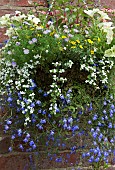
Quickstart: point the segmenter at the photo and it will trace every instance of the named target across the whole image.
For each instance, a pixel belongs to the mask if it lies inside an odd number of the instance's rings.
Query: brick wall
[[[1,16],[7,13],[12,13],[16,10],[21,10],[25,11],[30,9],[32,7],[31,4],[28,3],[28,0],[0,0],[0,16]],[[46,0],[33,0],[33,2],[37,2],[41,5],[45,5],[43,6],[47,5]]]
[[[115,9],[115,0],[100,0],[102,6],[104,6],[108,8]]]
[[[40,170],[33,167],[32,169],[32,157],[30,157],[30,154],[26,153],[16,152],[16,151],[12,153],[8,153],[8,148],[10,145],[10,140],[9,136],[4,136],[2,133],[2,128],[0,125],[0,170],[30,170],[28,169]],[[25,12],[26,11],[31,9],[32,7],[28,2],[28,0],[0,0],[0,16],[1,16],[7,13],[14,13],[15,10],[20,10]],[[112,9],[115,9],[115,0],[99,0],[101,1],[101,5]],[[53,162],[51,163],[50,161],[43,158],[39,160],[41,161],[43,166],[41,167],[47,168],[53,166],[55,166]],[[4,33],[4,29],[0,29],[0,42],[4,41],[7,38],[2,34]],[[75,155],[71,155],[71,160],[70,164],[72,162],[74,163],[78,158],[79,160],[79,153],[77,157]],[[42,5],[46,6],[47,5],[46,0],[33,0],[37,2],[38,2]],[[114,166],[113,170],[115,169],[115,167]],[[32,153],[31,155],[33,155]],[[34,160],[35,162],[35,159]]]
[[[0,0],[0,16],[4,15],[6,13],[11,13],[15,11],[16,10],[26,10],[31,8],[31,5],[27,2],[30,0]],[[115,0],[95,0],[93,1],[98,2],[100,1],[103,7],[104,6],[105,6],[112,9],[115,9]],[[34,0],[32,1],[37,2],[41,5],[47,5],[47,0]]]
[[[15,10],[16,11],[17,10],[26,12],[28,10],[32,9],[32,7],[28,2],[28,0],[0,0],[0,16],[5,15],[3,14],[9,13],[13,14]],[[106,7],[113,9],[115,9],[115,0],[94,0],[96,4],[96,2],[101,2],[101,6]],[[6,39],[8,38],[3,35],[4,31],[4,29],[0,29],[0,42],[2,42]],[[38,2],[40,5],[47,6],[47,0],[33,0],[34,2]]]

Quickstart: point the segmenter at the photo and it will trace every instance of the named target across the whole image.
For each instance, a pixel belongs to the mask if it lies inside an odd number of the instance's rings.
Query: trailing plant
[[[18,141],[18,148],[23,151],[39,151],[43,148],[40,147],[41,143],[45,145],[42,146],[49,156],[60,150],[59,146],[62,148],[66,148],[67,143],[80,135],[87,135],[91,140],[90,151],[86,142],[86,144],[79,148],[83,148],[82,157],[88,158],[89,163],[98,168],[103,161],[107,164],[109,155],[114,154],[115,132],[115,120],[114,116],[115,110],[114,91],[112,89],[114,85],[111,81],[113,77],[114,61],[115,54],[114,49],[114,26],[109,16],[101,10],[97,8],[90,8],[85,1],[80,0],[77,4],[69,3],[65,0],[64,1],[60,0],[59,2],[53,1],[48,9],[45,8],[41,11],[37,9],[37,4],[35,3],[36,10],[33,14],[31,10],[27,15],[17,10],[14,15],[7,14],[0,18],[0,25],[7,28],[6,31],[8,38],[7,42],[1,50],[0,67],[0,82],[1,108],[5,107],[7,111],[2,121],[4,128],[4,132],[11,135],[12,142],[9,151],[13,151],[16,142]],[[79,147],[74,143],[70,143],[70,154],[75,153]],[[55,161],[60,162],[65,158],[58,157]],[[62,7],[58,7],[60,3]]]

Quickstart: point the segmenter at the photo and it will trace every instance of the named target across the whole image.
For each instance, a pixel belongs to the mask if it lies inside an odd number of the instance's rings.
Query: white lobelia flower
[[[20,104],[20,100],[17,100],[17,104],[19,105]]]
[[[29,94],[30,98],[32,96],[35,96],[35,93],[33,93]]]
[[[30,114],[34,113],[34,108],[30,108]]]
[[[20,91],[20,95],[21,93],[22,95],[26,93],[22,91]]]
[[[31,122],[30,118],[28,116],[25,120],[25,122],[28,122],[26,121]]]
[[[25,103],[23,102],[21,102],[21,106],[24,107],[25,107]]]

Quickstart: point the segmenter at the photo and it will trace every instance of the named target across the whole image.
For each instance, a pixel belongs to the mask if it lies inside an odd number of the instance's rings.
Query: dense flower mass
[[[43,144],[43,147],[50,159],[55,159],[56,162],[68,162],[68,154],[67,159],[58,155],[58,154],[54,156],[55,150],[65,149],[69,142],[70,154],[77,154],[78,148],[83,150],[81,157],[86,159],[95,167],[97,167],[96,163],[100,166],[104,161],[107,165],[110,156],[115,153],[115,104],[112,72],[114,69],[115,46],[114,31],[114,26],[109,16],[101,10],[96,8],[90,10],[86,9],[81,10],[81,14],[79,17],[76,5],[72,7],[66,4],[66,8],[57,10],[53,8],[53,2],[48,11],[44,13],[40,12],[24,14],[17,10],[14,15],[7,14],[0,18],[0,26],[7,27],[5,34],[8,36],[8,40],[1,49],[0,68],[0,83],[1,109],[6,109],[7,113],[3,119],[2,123],[4,127],[4,132],[11,135],[12,144],[9,148],[9,152],[15,149],[15,142],[17,142],[20,150],[29,152],[41,150],[40,145]],[[71,143],[72,138],[75,140],[82,136],[90,139],[90,146],[86,143],[84,143],[78,147],[79,141]],[[51,7],[54,11],[51,16]]]

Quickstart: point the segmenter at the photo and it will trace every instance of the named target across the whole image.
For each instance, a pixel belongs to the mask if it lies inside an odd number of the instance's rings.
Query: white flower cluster
[[[72,67],[73,63],[70,59],[68,62],[64,63],[64,64],[63,66],[61,62],[56,62],[51,64],[55,67],[55,68],[51,70],[50,69],[50,73],[54,74],[52,75],[53,77],[53,82],[50,86],[51,88],[48,93],[49,94],[50,94],[52,98],[50,102],[51,103],[49,109],[51,112],[51,113],[55,115],[56,113],[57,108],[58,110],[57,105],[57,100],[62,94],[62,90],[59,84],[62,84],[63,86],[63,82],[64,84],[67,80],[66,76],[65,78],[61,76],[62,75],[60,74],[65,72],[65,69],[70,68]]]
[[[87,78],[86,83],[88,83],[95,86],[98,86],[98,83],[101,82],[103,84],[107,84],[108,82],[108,74],[112,68],[114,64],[114,62],[109,58],[105,58],[105,56],[108,57],[114,57],[114,51],[111,47],[111,49],[106,50],[105,54],[100,61],[97,61],[96,58],[98,57],[94,56],[93,57],[91,56],[92,55],[83,57],[83,61],[81,65],[81,70],[83,70],[83,69],[89,72],[90,73]],[[96,25],[98,22],[98,25],[99,29],[104,30],[102,31],[106,33],[106,37],[107,41],[106,44],[111,44],[111,43],[113,39],[113,30],[115,27],[113,27],[113,23],[111,22],[111,18],[105,13],[101,10],[97,8],[96,9],[90,10],[84,10],[84,12],[92,18],[93,18],[93,21],[96,21]],[[114,49],[114,46],[113,47]]]
[[[2,90],[5,88],[10,86],[11,87],[10,90],[13,91],[14,89],[13,82],[14,84],[15,76],[15,68],[13,68],[11,62],[4,60],[6,59],[1,59],[0,62],[1,71],[0,72],[0,81],[1,85],[0,90],[1,95],[5,94],[6,92]]]
[[[79,69],[88,71],[89,74],[86,81],[85,82],[91,85],[97,86],[97,88],[99,88],[98,86],[99,80],[103,85],[108,83],[108,74],[112,68],[114,64],[114,63],[111,59],[110,61],[108,57],[107,59],[104,55],[101,61],[100,59],[96,64],[95,61],[96,56],[91,57],[93,56],[91,56],[90,57],[90,59],[87,59],[89,56],[85,56],[84,58],[83,56],[83,61],[84,61],[82,65],[81,63],[81,68]]]
[[[3,95],[8,93],[6,92],[13,94],[14,92],[14,90],[17,94],[19,93],[22,99],[23,100],[18,99],[16,100],[17,104],[18,107],[19,105],[19,108],[23,108],[21,112],[23,113],[21,114],[25,114],[26,119],[25,120],[25,125],[27,124],[26,120],[30,121],[29,116],[30,114],[34,113],[34,107],[31,107],[31,103],[35,102],[35,93],[31,90],[29,89],[35,86],[35,84],[31,78],[31,77],[34,73],[36,71],[35,69],[38,64],[39,64],[39,60],[37,59],[41,58],[41,56],[37,55],[32,57],[35,57],[33,58],[38,60],[34,61],[33,63],[32,59],[29,65],[29,63],[24,63],[26,64],[22,67],[21,68],[17,65],[16,64],[13,68],[12,62],[8,61],[7,61],[4,59],[3,58],[0,62],[1,67],[0,78],[1,85],[0,90],[0,94]],[[9,91],[7,91],[7,86],[9,89]]]
[[[15,11],[15,15],[7,14],[3,15],[5,16],[0,17],[0,27],[7,27],[7,29],[5,35],[9,36],[9,37],[15,34],[15,32],[19,29],[21,28],[19,27],[20,28],[16,27],[16,25],[18,25],[18,23],[22,23],[23,25],[26,21],[26,24],[30,25],[34,25],[32,24],[37,25],[39,22],[40,24],[40,19],[34,15],[26,14],[28,15],[23,14],[19,11]],[[15,25],[14,25],[11,23],[15,23],[17,24]]]

